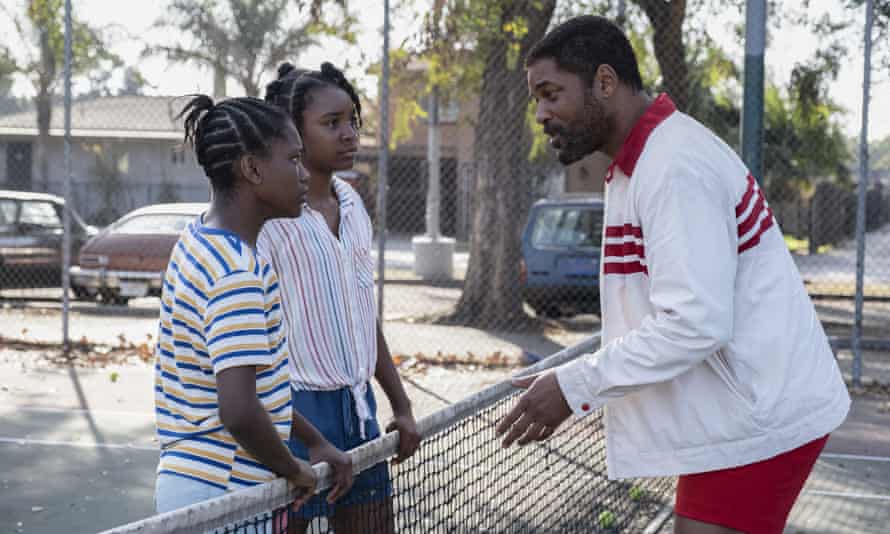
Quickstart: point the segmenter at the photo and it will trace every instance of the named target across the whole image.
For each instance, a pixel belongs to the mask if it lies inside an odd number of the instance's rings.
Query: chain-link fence
[[[598,291],[603,179],[609,160],[598,153],[566,168],[557,163],[534,123],[522,61],[530,46],[558,21],[590,9],[621,20],[635,47],[647,93],[668,92],[677,105],[741,151],[745,62],[737,41],[706,32],[703,20],[718,13],[729,35],[745,26],[744,10],[722,10],[706,2],[702,13],[673,9],[670,2],[627,1],[586,4],[550,1],[450,3],[439,19],[428,16],[393,58],[387,84],[390,106],[388,172],[378,177],[379,131],[367,131],[355,170],[341,175],[357,188],[379,232],[385,226],[383,319],[389,332],[403,332],[393,344],[397,353],[428,352],[478,357],[507,353],[531,358],[599,328]],[[821,48],[793,66],[783,81],[767,76],[762,100],[761,184],[822,320],[842,351],[850,346],[855,314],[857,244],[865,244],[862,338],[865,349],[887,349],[890,311],[890,177],[885,139],[868,138],[876,153],[869,162],[864,236],[857,240],[858,147],[852,133],[840,127],[847,111],[860,109],[860,100],[834,101],[827,91],[840,61],[855,57],[864,18],[861,6],[840,9],[848,25],[849,56],[835,57]],[[182,133],[174,98],[124,94],[116,97],[75,95],[71,103],[71,281],[74,315],[101,308],[101,317],[155,318],[160,275],[178,231],[199,206],[156,207],[162,203],[207,202],[208,185],[192,154],[179,146]],[[0,116],[0,187],[9,191],[0,192],[0,293],[7,303],[61,298],[62,197],[63,187],[65,174],[64,101],[52,99],[49,128],[38,128],[41,105],[26,105]],[[766,49],[766,73],[781,70],[779,50]],[[71,339],[102,337],[91,327],[73,325]],[[381,197],[386,199],[386,225],[379,220]],[[871,366],[866,355],[865,375],[879,377]]]
[[[868,160],[862,173],[858,120],[863,95],[835,92],[838,77],[863,78],[848,66],[863,59],[864,0],[831,3],[831,24],[785,11],[782,2],[773,2],[761,38],[766,42],[763,93],[753,94],[754,106],[745,110],[745,82],[757,58],[745,57],[746,2],[635,0],[448,0],[441,2],[400,2],[392,10],[424,8],[401,15],[414,25],[395,41],[388,68],[380,68],[378,54],[364,45],[353,46],[354,56],[370,58],[367,72],[378,74],[384,90],[363,95],[366,128],[354,169],[338,175],[356,188],[375,226],[379,313],[386,338],[414,401],[456,399],[510,374],[519,366],[576,343],[600,329],[599,295],[604,179],[610,158],[597,153],[565,168],[557,162],[534,118],[534,105],[529,100],[523,56],[547,29],[575,14],[598,13],[620,20],[636,51],[647,94],[669,93],[680,109],[702,122],[747,159],[741,135],[755,117],[762,133],[754,143],[761,161],[753,168],[847,376],[890,386],[890,137],[885,126],[867,129]],[[63,99],[60,67],[49,95],[4,101],[4,42],[0,47],[0,349],[55,347],[68,340],[86,365],[154,359],[162,276],[179,233],[207,204],[210,188],[192,153],[181,146],[182,124],[174,118],[184,102],[178,95],[147,96],[154,88],[126,88],[114,96],[78,85],[72,97]],[[886,34],[875,34],[872,93],[887,92]],[[792,43],[806,54],[789,60],[786,30],[801,23],[816,37],[811,46]],[[882,491],[869,473],[857,478],[857,494],[868,500]],[[872,106],[871,125],[890,124],[887,107]],[[97,442],[105,442],[83,401],[85,419]],[[229,75],[230,96],[250,93]],[[130,384],[111,369],[100,378]],[[98,380],[75,384],[77,394],[94,387]],[[439,375],[451,363],[467,374]],[[141,437],[148,446],[152,425],[146,422]],[[846,493],[828,508],[853,501]],[[64,273],[68,273],[68,301],[63,297]],[[69,0],[76,15],[83,0]],[[11,2],[0,1],[0,19]],[[273,74],[268,67],[260,78],[267,82]],[[353,63],[346,75],[361,76]],[[66,205],[71,229],[64,232]],[[66,111],[70,117],[70,136],[66,137]],[[24,511],[35,515],[43,504]]]
[[[487,331],[597,329],[601,196],[608,159],[597,154],[563,169],[541,145],[524,108],[525,83],[519,59],[544,29],[530,23],[519,38],[508,31],[482,37],[476,50],[456,52],[431,45],[395,63],[390,85],[396,123],[388,187],[389,280],[405,279],[415,285],[405,293],[388,288],[384,316],[414,316],[419,293],[435,302],[420,314],[425,323],[470,325]],[[854,372],[848,350],[856,317],[857,244],[865,243],[862,340],[865,350],[887,350],[890,321],[890,264],[881,260],[890,250],[888,172],[874,156],[868,169],[864,236],[857,236],[859,138],[840,125],[861,108],[861,95],[842,101],[827,94],[842,59],[817,48],[792,66],[785,80],[767,75],[761,95],[754,91],[753,111],[743,109],[745,57],[736,57],[703,27],[702,17],[717,17],[734,33],[745,34],[745,10],[718,13],[713,5],[701,13],[679,12],[667,3],[627,2],[620,14],[637,53],[646,89],[651,95],[666,91],[680,108],[708,126],[740,153],[743,115],[755,113],[760,123],[759,164],[754,169],[809,291],[849,373]],[[557,4],[512,2],[486,22],[492,26],[510,28],[510,20],[557,22],[572,12]],[[853,6],[838,15],[847,25],[850,50],[861,49],[864,9]],[[865,375],[885,382],[890,378],[880,356],[866,354]],[[774,73],[785,59],[777,49],[765,53],[766,73]],[[438,160],[438,195],[429,196],[431,172]],[[679,17],[687,19],[685,32],[671,34]],[[429,228],[431,223],[445,237],[437,247]],[[478,39],[478,26],[464,31]],[[867,140],[877,149],[880,140],[872,136]],[[444,43],[449,35],[435,34]],[[436,29],[425,29],[428,39]]]

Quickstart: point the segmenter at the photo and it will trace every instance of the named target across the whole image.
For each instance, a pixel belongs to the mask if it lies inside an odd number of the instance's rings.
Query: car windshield
[[[53,228],[60,228],[62,225],[62,220],[59,213],[56,208],[52,203],[44,201],[26,201],[21,204],[21,210],[19,216],[19,223],[42,227]]]
[[[602,238],[602,211],[598,209],[579,206],[554,206],[541,209],[533,227],[531,242],[532,246],[538,248],[568,248],[595,249],[600,246]]]
[[[151,214],[139,215],[127,218],[114,225],[110,230],[111,233],[132,234],[168,234],[177,235],[181,233],[187,225],[196,216],[191,214],[172,214],[160,213],[158,214]]]

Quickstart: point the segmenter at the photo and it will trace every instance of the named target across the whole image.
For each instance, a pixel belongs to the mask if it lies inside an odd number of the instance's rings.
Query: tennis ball
[[[611,511],[605,510],[598,515],[598,521],[600,528],[605,529],[609,529],[614,525],[615,521],[615,516]]]
[[[109,377],[111,382],[113,383],[117,381],[119,377],[119,374],[116,372],[112,372]]]
[[[644,490],[638,486],[634,486],[630,488],[629,494],[630,498],[635,501],[638,501],[642,499],[644,495]]]

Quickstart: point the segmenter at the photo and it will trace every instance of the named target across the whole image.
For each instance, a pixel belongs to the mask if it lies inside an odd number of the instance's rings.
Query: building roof
[[[27,201],[31,200],[36,201],[48,201],[61,204],[64,204],[64,199],[59,196],[45,193],[27,192],[15,190],[0,190],[0,198],[5,199],[11,199]]]
[[[72,137],[87,137],[145,139],[181,139],[183,135],[182,121],[174,119],[180,108],[187,103],[184,99],[166,96],[132,96],[101,97],[72,102],[71,117]],[[38,136],[36,110],[0,115],[0,136]],[[64,136],[64,109],[62,103],[54,103],[51,116],[50,136]]]

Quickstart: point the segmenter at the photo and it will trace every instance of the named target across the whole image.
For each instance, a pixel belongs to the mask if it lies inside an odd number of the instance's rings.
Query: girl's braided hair
[[[354,108],[354,114],[353,119],[357,128],[361,128],[361,102],[353,86],[345,77],[342,71],[329,62],[324,62],[319,71],[313,71],[298,69],[289,63],[283,63],[278,69],[278,79],[268,84],[266,88],[265,101],[280,107],[288,113],[301,133],[303,129],[303,113],[307,106],[311,103],[310,94],[312,90],[326,86],[332,86],[343,90],[353,102]]]
[[[214,190],[222,194],[232,193],[236,183],[235,164],[243,154],[267,155],[270,140],[274,138],[283,139],[288,117],[283,110],[259,99],[246,97],[232,98],[216,103],[208,95],[192,95],[191,99],[178,115],[177,119],[184,117],[185,143],[192,146],[198,162],[204,170]]]

